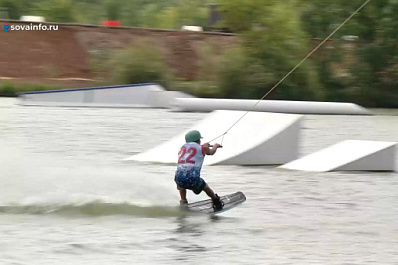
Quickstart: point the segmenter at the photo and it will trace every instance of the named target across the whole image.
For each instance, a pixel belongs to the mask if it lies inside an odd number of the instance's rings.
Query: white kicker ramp
[[[298,152],[299,134],[302,115],[254,112],[250,112],[242,119],[225,135],[222,143],[223,147],[219,149],[215,155],[211,156],[206,156],[204,164],[208,165],[272,165],[283,164],[298,158]],[[209,141],[225,132],[247,112],[239,111],[215,111],[206,118],[191,128],[200,131],[203,136],[202,143]],[[189,130],[187,130],[165,143],[146,152],[127,158],[126,160],[167,163],[175,164],[177,162],[179,149],[185,142],[184,136]],[[222,138],[218,138],[215,142],[221,143]]]
[[[346,140],[332,146],[306,156],[281,166],[279,168],[295,170],[324,172],[329,171],[392,171],[397,170],[395,165],[396,161],[396,149],[397,143],[393,142],[367,141],[350,140]]]

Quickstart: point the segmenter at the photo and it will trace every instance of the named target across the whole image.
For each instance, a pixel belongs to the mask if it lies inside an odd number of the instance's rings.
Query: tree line
[[[125,26],[178,29],[185,25],[201,26],[206,30],[227,30],[238,35],[242,40],[240,44],[233,48],[225,50],[212,65],[200,62],[201,72],[210,74],[200,74],[196,83],[190,83],[187,88],[202,96],[238,98],[260,98],[313,49],[320,41],[326,37],[359,7],[365,0],[219,0],[215,1],[205,0],[75,0],[0,0],[0,6],[10,19],[17,19],[22,15],[43,15],[47,21],[99,24],[104,20],[119,20]],[[269,98],[277,99],[340,101],[350,101],[370,107],[398,107],[398,0],[376,0],[372,1],[354,17],[318,52],[301,66],[272,93]],[[209,25],[210,5],[216,3],[220,19],[216,25]],[[213,56],[209,45],[208,56]]]

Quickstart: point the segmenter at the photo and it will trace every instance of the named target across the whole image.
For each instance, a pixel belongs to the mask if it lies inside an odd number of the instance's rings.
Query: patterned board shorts
[[[177,170],[175,177],[175,181],[177,185],[177,189],[179,190],[186,189],[192,190],[195,194],[200,194],[206,186],[207,185],[205,181],[199,176],[192,176],[189,174],[185,174],[179,173]]]

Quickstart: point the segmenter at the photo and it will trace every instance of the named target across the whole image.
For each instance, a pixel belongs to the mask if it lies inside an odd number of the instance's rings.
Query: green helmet
[[[200,133],[200,132],[196,130],[191,130],[193,131],[189,131],[185,136],[186,143],[193,142],[195,142],[201,139],[202,138],[203,138]]]

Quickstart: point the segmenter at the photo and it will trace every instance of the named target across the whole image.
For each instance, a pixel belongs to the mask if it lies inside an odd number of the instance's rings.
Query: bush
[[[63,87],[56,86],[45,84],[35,83],[37,84],[21,84],[17,86],[17,91],[18,93],[23,92],[38,91],[55,90],[59,89],[63,89]]]
[[[62,0],[44,0],[46,1],[41,1],[36,4],[35,8],[38,12],[38,13],[46,18],[46,21],[53,22],[59,22],[70,23],[75,21],[74,14],[74,4],[72,1]]]
[[[112,70],[113,68],[112,76],[113,82],[120,84],[132,84],[152,82],[157,83],[165,87],[169,87],[172,79],[172,72],[165,63],[160,53],[152,42],[148,40],[141,41],[136,41],[126,48],[120,51],[115,52],[111,60]]]
[[[7,13],[7,17],[6,18],[10,19],[14,19],[16,20],[20,18],[21,12],[21,5],[20,1],[12,0],[1,0],[0,2],[0,6],[3,10],[5,9]]]
[[[10,82],[3,82],[5,83],[0,83],[0,96],[5,97],[15,97],[19,95],[17,94],[23,92],[38,91],[50,90],[57,89],[61,89],[58,87],[56,87],[45,84],[17,84]]]
[[[279,59],[276,54],[269,60],[255,56],[246,51],[245,47],[237,47],[227,51],[224,55],[221,61],[218,74],[219,74],[218,85],[223,97],[232,98],[246,98],[259,99],[266,95],[279,81],[287,72],[280,69],[275,69],[271,59]],[[311,63],[305,63],[269,94],[265,99],[272,99],[309,100],[323,96],[319,86],[318,75]],[[292,64],[291,69],[294,65]]]
[[[5,83],[0,84],[0,96],[5,97],[15,97],[17,94],[16,89],[14,85],[14,84],[7,82]]]
[[[219,88],[216,83],[209,81],[174,81],[173,86],[173,90],[182,91],[198,97],[211,98],[216,98],[220,97],[220,93]]]
[[[228,98],[258,98],[259,94],[261,94],[265,87],[274,77],[261,65],[254,60],[248,57],[242,47],[237,47],[229,50],[222,57],[218,72],[218,83],[222,96]]]
[[[220,45],[214,40],[207,40],[199,46],[198,67],[197,78],[200,80],[205,80],[209,82],[216,83],[218,76],[218,70],[220,65],[220,61],[222,57],[222,53],[220,50]]]
[[[374,44],[367,44],[357,50],[356,61],[350,66],[350,70],[352,77],[350,85],[356,93],[352,93],[352,101],[363,105],[367,107],[383,107],[398,108],[398,70],[398,56],[391,55],[387,48]]]

